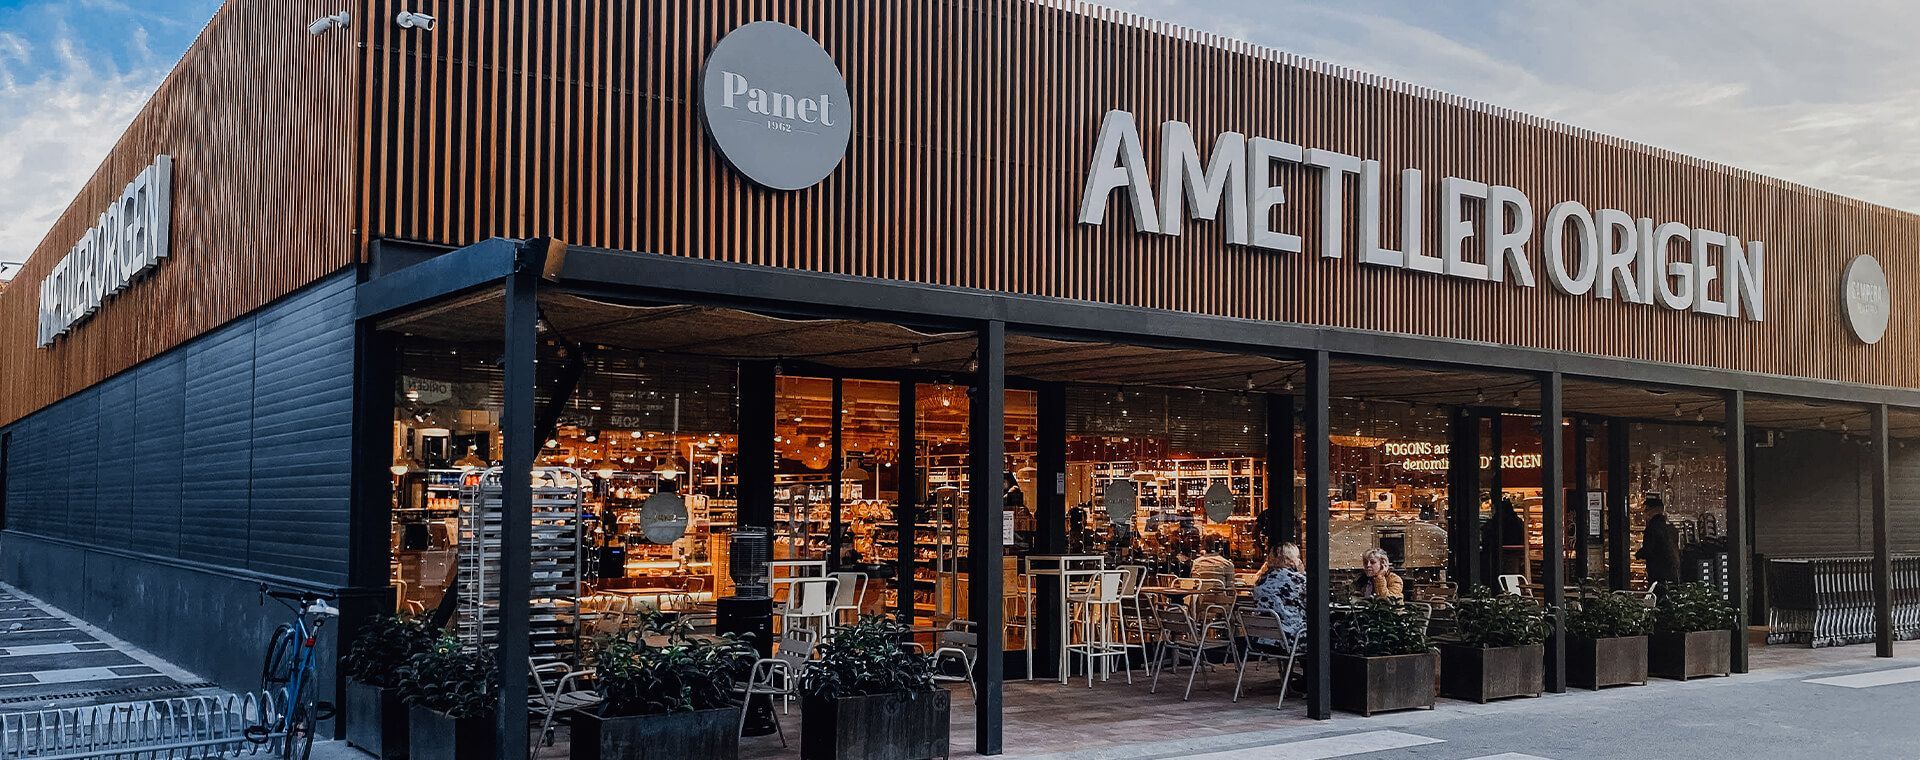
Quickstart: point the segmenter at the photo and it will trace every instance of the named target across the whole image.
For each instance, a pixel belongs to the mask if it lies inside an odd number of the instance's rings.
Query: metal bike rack
[[[202,696],[0,715],[0,760],[75,760],[101,758],[120,760],[176,760],[277,755],[286,740],[284,732],[268,732],[262,741],[246,736],[248,727],[273,726],[285,708],[285,693],[260,693]]]

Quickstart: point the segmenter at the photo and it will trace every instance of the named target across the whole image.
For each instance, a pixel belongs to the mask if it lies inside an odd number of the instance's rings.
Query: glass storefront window
[[[1399,402],[1340,399],[1329,409],[1331,486],[1335,491],[1330,507],[1329,566],[1335,571],[1334,586],[1337,597],[1360,571],[1363,553],[1376,547],[1387,552],[1412,598],[1446,597],[1449,554],[1447,524],[1449,512],[1450,418],[1445,407]]]

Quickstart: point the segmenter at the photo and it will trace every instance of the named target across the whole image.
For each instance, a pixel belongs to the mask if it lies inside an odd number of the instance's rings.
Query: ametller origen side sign
[[[169,256],[171,157],[161,154],[126,187],[119,199],[100,215],[97,222],[49,272],[40,285],[37,339],[39,348],[51,346],[56,339],[96,312],[101,306]]]
[[[1304,250],[1301,234],[1273,229],[1271,210],[1287,202],[1285,187],[1271,182],[1275,165],[1290,164],[1318,169],[1321,188],[1319,255],[1338,260],[1351,251],[1362,264],[1535,288],[1535,268],[1528,248],[1538,237],[1547,280],[1558,292],[1662,307],[1673,310],[1760,321],[1765,317],[1764,244],[1717,231],[1633,216],[1617,209],[1593,210],[1574,200],[1554,204],[1537,227],[1534,203],[1517,188],[1456,177],[1442,179],[1437,212],[1442,250],[1432,253],[1420,249],[1427,212],[1421,169],[1400,170],[1400,249],[1382,243],[1384,178],[1379,161],[1233,132],[1218,134],[1203,164],[1190,125],[1174,120],[1161,124],[1157,190],[1133,115],[1117,109],[1104,115],[1079,210],[1081,224],[1102,225],[1111,195],[1123,194],[1139,232],[1179,236],[1188,218],[1221,221],[1226,243],[1295,254]],[[1358,175],[1358,242],[1342,240],[1348,221],[1346,179]],[[1475,205],[1487,221],[1479,246],[1471,245],[1477,227],[1467,212]]]

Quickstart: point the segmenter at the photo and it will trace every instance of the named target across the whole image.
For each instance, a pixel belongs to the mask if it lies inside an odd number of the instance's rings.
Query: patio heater
[[[761,657],[773,657],[772,599],[769,593],[768,570],[772,541],[771,531],[763,527],[743,527],[733,533],[729,542],[728,572],[734,584],[734,594],[716,600],[717,628],[722,633],[740,636],[758,650]],[[743,734],[754,736],[770,734],[777,730],[771,698],[758,694],[747,706]]]

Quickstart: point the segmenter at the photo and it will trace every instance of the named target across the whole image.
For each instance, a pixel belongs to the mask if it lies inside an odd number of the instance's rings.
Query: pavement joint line
[[[46,613],[69,623],[71,628],[57,630],[77,630],[90,636],[97,642],[108,644],[112,650],[126,654],[140,664],[153,668],[160,675],[171,679],[182,685],[201,683],[205,680],[70,614],[6,583],[0,581],[0,593],[5,593],[34,606]]]
[[[1489,755],[1468,759],[1471,760],[1549,760],[1551,759],[1529,754],[1507,752],[1495,755]]]
[[[1920,680],[1920,666],[1913,666],[1870,671],[1838,676],[1810,679],[1806,679],[1806,683],[1858,689],[1916,682]]]
[[[1182,760],[1322,760],[1443,743],[1441,739],[1389,730],[1376,730],[1307,739],[1281,744],[1271,744],[1184,756]]]

